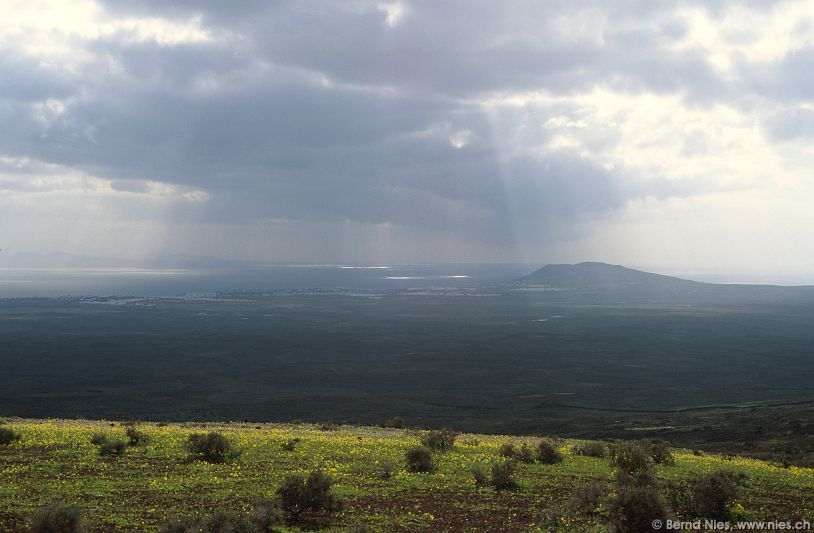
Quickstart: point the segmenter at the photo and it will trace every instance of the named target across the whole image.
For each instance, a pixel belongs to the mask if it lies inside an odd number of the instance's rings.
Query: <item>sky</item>
[[[75,255],[150,265],[178,255],[290,263],[556,262],[605,261],[668,272],[735,273],[774,277],[814,277],[814,143],[814,2],[694,0],[499,1],[311,1],[7,0],[0,4],[0,252],[6,258]]]

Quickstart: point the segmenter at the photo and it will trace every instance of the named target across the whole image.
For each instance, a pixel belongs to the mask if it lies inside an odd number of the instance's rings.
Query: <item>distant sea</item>
[[[117,296],[170,296],[243,290],[326,289],[342,288],[357,289],[395,289],[441,287],[461,288],[486,286],[506,283],[531,272],[540,266],[520,263],[449,263],[445,264],[395,265],[257,265],[235,268],[155,269],[121,268],[24,269],[20,268],[0,268],[0,297]]]

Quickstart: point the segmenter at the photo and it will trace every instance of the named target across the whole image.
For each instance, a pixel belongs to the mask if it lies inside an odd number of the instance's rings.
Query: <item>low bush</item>
[[[432,450],[425,446],[416,446],[407,450],[405,454],[406,466],[407,470],[411,472],[428,472],[432,470],[433,464]]]
[[[667,487],[667,495],[673,509],[681,515],[688,518],[698,518],[722,520],[726,520],[730,518],[729,504],[737,497],[746,479],[745,474],[728,470],[717,470],[708,474],[697,477],[687,482],[670,482]]]
[[[634,442],[621,442],[613,445],[610,449],[610,453],[613,464],[615,465],[619,474],[624,475],[631,475],[638,472],[650,470],[652,467],[652,459],[650,453],[641,444]]]
[[[378,479],[383,480],[387,480],[391,479],[395,471],[396,467],[395,462],[388,460],[384,460],[376,464],[375,470],[375,474]]]
[[[139,430],[134,426],[128,426],[126,430],[126,435],[128,439],[128,444],[131,446],[142,446],[148,444],[149,438],[147,434]]]
[[[283,516],[278,502],[269,500],[255,502],[252,511],[248,514],[236,513],[223,510],[218,511],[210,516],[193,515],[169,520],[159,527],[159,533],[276,533],[282,531]]]
[[[233,513],[220,510],[209,517],[195,516],[190,516],[177,519],[172,519],[168,521],[159,528],[159,533],[253,533],[258,531],[252,523],[245,515]]]
[[[422,445],[434,450],[444,451],[450,449],[454,446],[458,433],[447,429],[440,430],[432,430],[427,432],[422,436],[421,441]]]
[[[473,477],[475,484],[480,487],[488,485],[488,479],[486,474],[484,470],[480,466],[474,465],[469,470]]]
[[[556,444],[553,440],[544,437],[539,443],[537,449],[537,459],[544,464],[555,464],[560,462],[564,459]]]
[[[587,515],[597,513],[602,502],[609,492],[609,488],[606,483],[595,482],[582,485],[575,489],[569,501],[569,508],[576,513]]]
[[[333,483],[332,479],[321,471],[313,471],[307,477],[300,474],[290,476],[283,481],[276,491],[282,511],[291,522],[297,522],[303,514],[322,513],[322,514],[335,512],[341,510],[342,503],[332,490]]]
[[[384,422],[384,427],[386,427],[398,429],[402,429],[406,427],[403,418],[396,416]]]
[[[515,450],[515,444],[511,442],[507,442],[500,445],[498,452],[501,456],[509,458],[514,456]]]
[[[533,463],[536,459],[536,454],[534,448],[526,444],[524,444],[519,447],[515,449],[515,452],[513,458],[518,461],[522,463]]]
[[[6,427],[0,427],[0,445],[8,445],[16,441],[21,441],[21,433],[10,428]]]
[[[335,423],[329,422],[331,423],[324,423],[320,424],[319,429],[322,431],[335,431],[339,429],[339,425]]]
[[[666,441],[658,439],[654,439],[647,444],[651,458],[655,464],[664,464],[668,465],[674,463],[674,460],[670,443]]]
[[[517,465],[516,460],[510,458],[498,461],[493,461],[491,467],[491,476],[489,482],[492,487],[496,490],[502,490],[513,489],[518,486],[514,476],[516,471]]]
[[[93,434],[90,440],[91,444],[98,446],[99,446],[108,440],[109,437],[106,434],[99,432]]]
[[[72,505],[66,505],[57,503],[42,508],[38,510],[32,515],[30,533],[85,533],[87,530],[80,509]]]
[[[534,449],[526,444],[517,447],[513,442],[508,442],[501,445],[499,449],[499,454],[504,457],[514,459],[523,463],[534,463],[536,456]]]
[[[294,451],[297,445],[301,440],[298,436],[287,440],[286,440],[281,444],[281,448],[286,451]]]
[[[99,454],[103,456],[119,456],[123,454],[128,444],[124,440],[118,439],[110,439],[108,440],[104,440],[99,446]]]
[[[609,510],[608,518],[613,531],[635,533],[653,531],[652,522],[659,519],[663,524],[668,514],[666,501],[656,486],[650,485],[620,485],[617,489],[615,498],[612,499]]]
[[[652,531],[652,521],[659,520],[664,521],[669,511],[666,500],[662,494],[654,472],[650,443],[646,442],[621,442],[613,445],[610,449],[612,461],[616,468],[616,486],[615,497],[611,500],[608,512],[608,519],[612,531],[623,532],[640,532]]]
[[[220,463],[235,458],[240,455],[240,451],[234,446],[230,440],[220,433],[214,431],[207,433],[194,433],[189,435],[186,446],[190,456],[194,459],[212,463]]]
[[[469,470],[477,487],[481,487],[490,486],[498,491],[516,488],[518,485],[515,479],[515,474],[518,462],[512,458],[492,461],[490,469],[489,477],[482,467],[477,465],[471,466]]]
[[[283,513],[278,502],[271,500],[259,500],[254,503],[252,510],[249,515],[249,519],[254,526],[255,530],[261,533],[275,533],[281,529],[277,527],[284,521]]]
[[[607,456],[607,447],[604,443],[596,441],[584,441],[574,445],[574,452],[576,455],[601,458]]]
[[[253,533],[257,530],[246,515],[221,510],[216,512],[207,520],[205,531],[207,533]]]

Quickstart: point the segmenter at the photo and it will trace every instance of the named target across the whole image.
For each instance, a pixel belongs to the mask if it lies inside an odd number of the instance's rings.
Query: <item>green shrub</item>
[[[159,533],[253,533],[258,531],[252,523],[245,515],[233,513],[221,510],[206,518],[199,516],[190,516],[178,519],[173,519],[168,521],[159,528]]]
[[[532,463],[536,460],[536,456],[535,451],[532,447],[524,443],[523,445],[515,449],[515,452],[513,458],[518,461],[522,463]]]
[[[574,452],[576,455],[601,458],[607,456],[607,447],[604,443],[596,441],[584,441],[574,445]]]
[[[433,464],[432,450],[425,446],[416,446],[407,450],[405,454],[406,464],[407,470],[413,472],[428,472],[432,470]]]
[[[652,531],[652,521],[657,519],[663,522],[668,514],[667,504],[659,488],[653,468],[653,460],[649,443],[623,442],[610,447],[611,459],[616,467],[616,495],[611,501],[608,518],[612,530],[620,532],[641,532]]]
[[[169,520],[159,527],[159,533],[274,533],[282,530],[277,526],[282,523],[282,514],[276,502],[264,501],[256,504],[249,515],[230,512],[221,510],[208,517],[195,515]]]
[[[377,478],[383,480],[387,480],[391,479],[394,473],[396,466],[394,462],[389,460],[383,460],[376,465],[375,472]]]
[[[147,434],[139,430],[134,426],[128,426],[126,430],[126,435],[128,438],[128,442],[130,446],[140,446],[148,444],[149,438]]]
[[[517,460],[510,458],[500,460],[496,460],[491,463],[490,474],[488,478],[485,471],[479,465],[473,465],[469,470],[472,475],[476,485],[480,487],[489,485],[496,490],[503,490],[516,488],[518,486],[514,476],[517,468]]]
[[[99,446],[108,440],[108,436],[106,434],[99,432],[93,434],[90,440],[91,444],[98,446]]]
[[[273,533],[280,530],[277,526],[282,523],[284,518],[282,511],[278,502],[270,500],[261,500],[255,502],[252,510],[248,516],[256,531],[262,533]]]
[[[256,530],[248,517],[242,514],[219,510],[214,513],[209,519],[206,524],[205,533],[254,533]]]
[[[384,422],[384,427],[388,427],[398,429],[402,429],[406,427],[403,418],[396,416]]]
[[[513,442],[508,442],[501,445],[499,449],[499,454],[504,457],[514,459],[523,463],[533,463],[536,459],[536,455],[534,449],[526,444],[524,444],[518,447]]]
[[[31,533],[83,533],[87,531],[79,508],[75,506],[56,503],[42,508],[35,512],[31,519]]]
[[[730,519],[729,505],[737,496],[746,478],[745,474],[728,470],[717,470],[708,474],[697,477],[687,482],[672,482],[668,484],[667,491],[668,498],[674,510],[683,516],[690,518],[698,518],[722,520]]]
[[[658,439],[653,439],[648,444],[649,452],[652,459],[655,464],[673,464],[674,462],[670,443],[666,441]]]
[[[301,440],[298,436],[287,440],[286,440],[281,444],[281,448],[286,451],[294,451],[297,445]]]
[[[333,481],[330,477],[320,471],[313,471],[306,477],[300,474],[290,476],[283,481],[276,491],[280,504],[280,508],[290,521],[297,522],[303,514],[320,513],[331,513],[341,510],[342,503],[332,490]]]
[[[650,470],[652,467],[652,459],[650,453],[638,443],[632,442],[621,442],[612,446],[610,450],[611,460],[616,467],[618,473],[626,475],[631,475],[638,472]]]
[[[324,423],[320,424],[319,429],[322,431],[335,431],[339,429],[339,425],[335,423],[331,422],[327,423]]]
[[[516,460],[512,459],[506,459],[499,461],[493,461],[491,467],[490,485],[496,490],[502,490],[513,489],[518,486],[514,477],[517,466]]]
[[[240,455],[240,450],[236,449],[230,440],[220,433],[212,431],[208,433],[194,433],[189,436],[187,442],[187,449],[192,458],[212,463],[220,463],[236,457]]]
[[[99,454],[103,456],[119,456],[123,454],[128,444],[124,440],[118,439],[114,439],[112,440],[107,440],[103,441],[99,447]]]
[[[610,506],[608,518],[613,531],[636,533],[653,531],[652,522],[657,519],[664,523],[668,514],[667,504],[657,487],[650,485],[620,485],[617,489],[617,493]]]
[[[573,511],[580,514],[593,514],[597,512],[603,499],[609,492],[609,488],[606,483],[593,482],[577,487],[574,491],[569,501],[569,508]]]
[[[10,428],[4,427],[0,427],[0,445],[8,445],[16,441],[21,441],[21,433]]]
[[[500,445],[498,452],[501,456],[509,458],[513,457],[515,453],[515,444],[512,442],[507,442]]]
[[[540,462],[544,464],[555,464],[562,461],[563,457],[556,444],[553,440],[544,437],[539,443],[537,449],[537,457]]]
[[[488,485],[488,479],[486,474],[482,468],[477,465],[472,465],[469,470],[472,475],[476,485],[480,487]]]
[[[453,447],[459,433],[446,429],[434,430],[426,432],[421,439],[421,444],[433,450],[445,451]]]
[[[649,468],[644,470],[640,470],[631,474],[617,469],[616,478],[617,484],[621,485],[638,486],[658,486],[658,481],[652,467]]]

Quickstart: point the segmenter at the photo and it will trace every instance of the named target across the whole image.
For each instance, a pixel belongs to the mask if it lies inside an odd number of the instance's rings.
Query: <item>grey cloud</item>
[[[794,108],[773,114],[764,120],[764,129],[768,134],[772,138],[779,141],[785,141],[797,139],[809,139],[814,138],[814,111],[810,109],[800,108]]]
[[[378,2],[242,3],[225,11],[223,3],[189,2],[186,14],[201,13],[204,24],[221,32],[250,36],[254,52],[272,62],[297,66],[325,74],[336,81],[417,92],[469,95],[490,91],[547,89],[557,92],[583,90],[597,84],[622,82],[658,90],[681,90],[688,84],[704,84],[704,90],[717,81],[700,58],[673,53],[665,45],[664,36],[681,36],[681,22],[669,16],[675,2],[539,2],[516,0],[498,3],[414,1],[405,3],[406,13],[396,26],[389,28]],[[159,2],[108,2],[109,9],[141,12],[166,11]],[[181,11],[174,5],[168,13],[178,16]]]
[[[150,190],[147,182],[140,180],[112,180],[110,183],[111,188],[116,191],[138,193],[144,193]]]
[[[34,102],[46,100],[50,98],[63,98],[74,92],[74,82],[68,74],[55,68],[44,67],[32,58],[21,57],[8,51],[0,50],[0,103],[4,100],[15,102]]]
[[[754,63],[742,59],[737,67],[750,92],[781,102],[796,102],[811,101],[814,94],[814,79],[810,74],[814,69],[814,47],[808,46],[789,53],[781,61]]]
[[[580,222],[622,208],[629,200],[650,195],[691,194],[608,170],[573,155],[534,152],[550,139],[540,124],[563,111],[580,112],[563,104],[489,114],[472,102],[499,91],[542,90],[558,96],[605,86],[637,94],[649,92],[676,93],[700,105],[733,93],[698,53],[669,51],[668,44],[687,30],[671,13],[676,2],[519,2],[410,2],[404,20],[390,28],[384,14],[373,2],[162,2],[143,0],[106,3],[109,13],[159,14],[181,20],[198,15],[214,42],[166,45],[104,37],[85,44],[85,51],[98,58],[73,77],[0,56],[0,77],[14,80],[6,90],[14,102],[0,107],[0,153],[60,164],[111,179],[115,190],[143,193],[146,179],[207,190],[212,195],[203,214],[188,208],[177,217],[199,216],[213,224],[283,219],[331,223],[346,220],[368,224],[391,223],[428,232],[445,231],[466,239],[493,243],[561,238]],[[36,118],[36,102],[73,95],[65,112],[44,122]],[[588,148],[599,151],[615,142],[612,134],[587,133]],[[469,142],[458,150],[448,138],[460,131],[469,131]],[[764,92],[779,91],[764,74],[751,83]],[[802,93],[808,81],[795,77],[792,63],[785,78]]]

